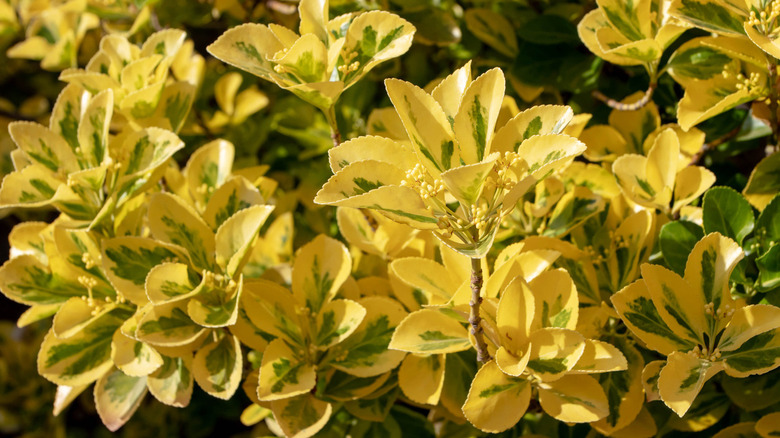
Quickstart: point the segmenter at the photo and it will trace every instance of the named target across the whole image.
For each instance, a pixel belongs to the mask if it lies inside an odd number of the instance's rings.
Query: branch
[[[342,137],[338,127],[338,124],[335,111],[335,105],[331,105],[331,106],[328,110],[324,112],[326,119],[330,127],[331,133],[331,138],[333,142],[334,147],[339,146],[342,141]]]
[[[622,103],[605,95],[597,90],[592,91],[592,96],[608,105],[611,108],[621,111],[634,111],[640,109],[649,103],[657,85],[651,82],[644,95],[636,102],[629,104]]]
[[[701,147],[699,151],[694,155],[688,165],[696,165],[704,156],[708,151],[728,141],[737,136],[741,129],[741,124],[721,137],[709,143],[704,143]]]
[[[469,322],[471,326],[471,333],[475,338],[477,353],[477,361],[483,364],[490,361],[491,357],[487,349],[487,345],[484,339],[479,310],[482,302],[481,292],[483,281],[483,274],[482,270],[481,259],[475,258],[471,258],[471,285],[472,297],[470,303],[470,309]]]

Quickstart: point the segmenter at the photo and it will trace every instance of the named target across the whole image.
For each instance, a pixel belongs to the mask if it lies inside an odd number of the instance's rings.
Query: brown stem
[[[769,82],[770,80],[769,109],[770,113],[769,118],[770,125],[772,132],[771,140],[773,145],[777,147],[780,134],[780,129],[778,125],[778,120],[777,116],[778,112],[778,99],[780,98],[778,95],[778,84],[777,65],[773,60],[769,60],[768,64]]]
[[[335,106],[331,106],[328,110],[324,111],[326,119],[330,127],[331,133],[331,138],[333,142],[334,147],[339,146],[342,141],[342,137],[338,127],[335,111]]]
[[[482,270],[481,259],[477,258],[471,258],[471,285],[472,297],[470,303],[470,307],[469,322],[471,326],[471,333],[475,338],[477,353],[477,361],[483,364],[490,361],[491,357],[487,349],[487,345],[484,339],[483,330],[481,326],[480,307],[482,301],[481,292],[483,281],[483,274]]]
[[[634,111],[640,109],[649,103],[656,87],[656,83],[651,82],[644,95],[636,102],[629,104],[622,103],[605,95],[601,91],[595,90],[592,93],[593,97],[603,102],[611,108],[621,111]]]
[[[708,151],[730,140],[736,136],[741,130],[741,126],[736,127],[721,137],[708,143],[704,143],[701,147],[699,151],[693,156],[689,165],[696,165],[704,156]]]

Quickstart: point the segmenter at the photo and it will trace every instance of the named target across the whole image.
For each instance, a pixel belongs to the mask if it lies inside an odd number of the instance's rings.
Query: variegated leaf
[[[476,374],[469,390],[467,398],[462,408],[467,420],[482,431],[495,433],[500,432],[512,427],[521,419],[528,407],[531,395],[531,383],[526,379],[505,375],[492,360],[484,365]]]
[[[499,68],[494,68],[481,75],[469,84],[464,93],[457,113],[454,118],[453,129],[459,145],[461,159],[465,165],[478,163],[484,160],[491,152],[490,146],[505,90],[505,81],[503,73]]]
[[[555,328],[545,328],[533,332],[529,338],[530,346],[530,358],[527,365],[527,370],[545,382],[551,382],[561,378],[574,368],[582,355],[585,348],[585,339],[577,331]]]
[[[118,330],[127,315],[121,311],[107,312],[81,330],[66,339],[58,339],[51,330],[43,340],[37,361],[39,373],[49,380],[60,385],[75,386],[86,385],[98,379],[113,367],[111,359],[111,345],[114,332]]]
[[[187,264],[164,262],[152,267],[145,279],[145,287],[147,300],[154,305],[159,305],[188,299],[201,290],[198,286],[202,281],[195,273],[190,270]]]
[[[187,314],[185,302],[176,302],[155,306],[148,304],[149,309],[138,322],[138,326],[135,334],[138,339],[156,346],[180,346],[190,343],[205,333],[205,329],[193,322]]]
[[[393,334],[407,313],[399,303],[387,297],[375,296],[370,296],[360,300],[359,305],[365,309],[365,316],[360,324],[348,338],[329,350],[329,357],[324,360],[334,367],[346,373],[360,377],[370,377],[385,373],[397,367],[404,357],[405,353],[388,349]]]
[[[421,355],[409,354],[403,361],[398,371],[398,377],[399,385],[405,395],[414,402],[431,405],[437,405],[443,388],[444,381],[445,361],[445,356],[436,354],[432,355]]]
[[[423,309],[409,314],[398,326],[394,332],[388,348],[415,353],[425,354],[450,353],[471,349],[471,344],[466,330],[457,319],[435,309]]]
[[[653,300],[644,281],[640,280],[630,284],[617,293],[613,295],[611,300],[614,307],[630,330],[650,348],[666,355],[678,350],[687,351],[695,346],[692,341],[670,329],[654,305]]]
[[[138,341],[129,337],[119,330],[114,333],[111,346],[111,358],[114,363],[125,375],[139,377],[148,375],[156,371],[163,363],[163,358],[154,348],[147,344]]]
[[[407,82],[394,79],[390,79],[385,82],[388,94],[401,119],[408,134],[419,161],[435,179],[441,173],[459,162],[459,148],[457,144],[450,124],[440,105],[428,94],[421,89]]]
[[[289,343],[303,347],[307,346],[296,310],[296,302],[289,290],[273,282],[258,279],[244,282],[245,291],[242,295],[241,305],[252,323],[262,331],[276,337],[284,337]]]
[[[222,281],[213,281],[211,275],[207,275],[193,293],[192,299],[187,302],[187,313],[194,323],[202,326],[215,328],[233,325],[237,321],[239,300],[243,290],[243,279],[240,275],[235,281],[224,276]]]
[[[273,411],[275,420],[282,430],[285,435],[298,438],[308,438],[313,436],[323,428],[330,418],[333,409],[330,403],[316,399],[312,394],[303,394],[298,396],[279,400],[271,401],[271,410]]]
[[[218,229],[215,236],[216,246],[216,263],[226,275],[232,278],[236,276],[243,268],[251,254],[251,250],[262,226],[275,206],[261,205],[255,205],[238,211],[225,220]]]
[[[96,409],[103,423],[110,431],[114,432],[124,425],[136,411],[147,392],[146,377],[138,377],[128,376],[117,368],[102,377],[95,385],[94,394]]]
[[[167,193],[157,193],[149,200],[148,215],[149,227],[154,237],[167,243],[178,245],[186,250],[194,267],[200,270],[204,269],[209,270],[214,270],[214,256],[216,248],[214,234],[209,227],[194,210],[177,197]]]
[[[539,135],[557,134],[562,133],[564,129],[572,119],[573,113],[570,107],[561,105],[541,105],[530,108],[519,113],[496,132],[491,145],[491,152],[517,152],[521,144],[532,136]]]
[[[264,352],[259,377],[259,385],[257,389],[258,398],[262,401],[270,401],[289,398],[298,395],[307,393],[315,386],[316,374],[316,368],[293,350],[281,338],[271,342]]]
[[[308,308],[312,313],[318,313],[323,306],[333,298],[351,272],[351,258],[345,246],[339,242],[324,235],[320,235],[300,249],[297,253],[292,273],[292,287],[293,295],[300,306]]]
[[[508,19],[502,15],[490,9],[475,8],[471,8],[465,11],[464,17],[467,28],[478,38],[489,46],[506,56],[513,58],[518,54],[518,48],[517,38],[514,28]]]
[[[686,413],[701,390],[705,382],[723,369],[723,364],[715,363],[678,351],[668,356],[667,364],[661,369],[658,381],[659,393],[661,398],[667,406],[681,417]]]
[[[329,348],[341,342],[352,334],[356,330],[363,320],[366,315],[366,309],[355,301],[343,299],[338,299],[325,304],[316,318],[316,332],[314,338],[314,342],[317,347],[324,350]]]
[[[378,64],[386,60],[397,57],[405,53],[411,45],[416,28],[407,21],[394,14],[384,11],[371,11],[359,15],[352,21],[347,30],[344,43],[340,57],[344,60],[344,65],[349,65],[353,62],[358,62],[356,70],[342,74],[340,78],[347,88]]]
[[[147,385],[151,394],[159,401],[169,406],[184,407],[189,404],[194,385],[192,370],[193,356],[191,352],[183,352],[177,355],[172,355],[162,354],[163,364],[152,374],[147,377]]]
[[[194,379],[203,390],[215,397],[227,400],[231,398],[240,384],[242,372],[242,360],[241,347],[238,339],[229,334],[218,335],[214,342],[205,345],[197,350],[193,361],[192,368]]]
[[[178,262],[183,263],[189,262],[187,256],[179,247],[148,238],[136,237],[117,237],[102,241],[102,258],[103,270],[113,286],[128,299],[138,305],[144,305],[148,300],[145,285],[148,273],[155,267],[164,263]]]
[[[608,403],[607,398],[602,388],[594,377],[586,375],[567,375],[558,380],[549,383],[544,387],[539,387],[539,402],[546,413],[559,421],[574,423],[591,422],[596,421],[608,415]]]

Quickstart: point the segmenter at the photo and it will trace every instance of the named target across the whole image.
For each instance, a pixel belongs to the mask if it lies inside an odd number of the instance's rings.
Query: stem
[[[338,126],[335,110],[335,105],[331,105],[324,113],[327,121],[330,127],[332,140],[335,147],[340,145],[342,141],[342,137],[340,132]]]
[[[481,291],[483,280],[483,274],[482,270],[481,259],[477,258],[471,258],[471,283],[472,297],[470,303],[470,309],[469,322],[471,326],[471,333],[475,338],[477,353],[477,361],[483,364],[489,362],[491,358],[488,352],[486,343],[483,336],[483,330],[481,326],[481,319],[479,311],[482,302]]]
[[[778,110],[778,99],[780,98],[778,95],[778,82],[777,65],[773,60],[769,60],[768,62],[769,84],[770,82],[769,107],[770,112],[769,119],[772,132],[771,142],[777,148],[780,129],[778,126],[778,120],[777,116]]]
[[[711,142],[703,144],[698,152],[693,156],[689,165],[695,165],[703,159],[704,155],[709,151],[718,146],[728,141],[737,136],[741,129],[741,126],[737,126],[723,136]]]
[[[656,87],[657,86],[655,82],[651,82],[644,94],[638,101],[630,104],[626,104],[610,98],[599,91],[595,89],[592,93],[593,97],[605,103],[611,108],[621,111],[634,111],[640,109],[649,103]]]

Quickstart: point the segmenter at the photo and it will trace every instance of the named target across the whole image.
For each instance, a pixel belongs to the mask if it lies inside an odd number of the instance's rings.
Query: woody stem
[[[481,259],[477,258],[471,258],[471,285],[472,297],[470,303],[470,307],[469,322],[471,326],[471,332],[475,339],[477,354],[477,361],[483,364],[491,360],[484,337],[483,330],[481,326],[480,307],[482,301],[481,292],[483,281],[483,274],[482,270]]]
[[[331,136],[333,143],[334,147],[339,146],[342,141],[342,137],[338,127],[338,123],[336,117],[335,109],[335,105],[331,105],[324,113],[331,130]]]

